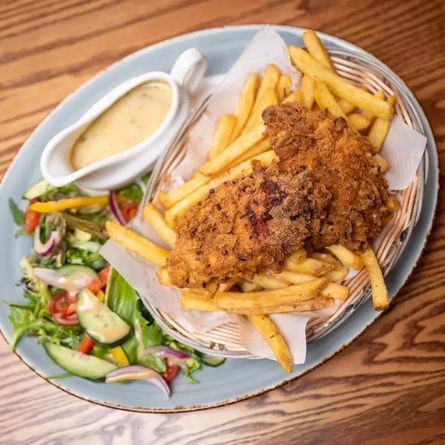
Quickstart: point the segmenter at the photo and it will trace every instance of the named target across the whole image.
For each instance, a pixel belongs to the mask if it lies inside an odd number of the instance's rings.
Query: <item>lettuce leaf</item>
[[[161,329],[157,325],[146,320],[139,309],[139,297],[137,293],[114,268],[111,268],[107,283],[105,301],[109,308],[135,329],[135,332],[122,346],[131,364],[140,364],[152,367],[160,372],[165,372],[166,368],[165,360],[152,356],[143,357],[139,350],[155,345],[163,344],[163,334]],[[140,332],[140,336],[143,346],[138,339],[138,332]]]

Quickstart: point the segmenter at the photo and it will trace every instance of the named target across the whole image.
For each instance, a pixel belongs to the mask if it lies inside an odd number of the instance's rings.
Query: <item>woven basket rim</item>
[[[420,117],[417,111],[418,106],[410,97],[410,91],[403,82],[383,63],[369,54],[335,47],[326,47],[339,73],[347,72],[347,76],[352,76],[352,82],[357,77],[369,81],[361,83],[371,89],[383,88],[386,94],[397,94],[396,113],[409,125],[419,132],[424,133]],[[174,338],[179,341],[202,352],[228,358],[242,358],[255,359],[260,358],[246,351],[241,345],[237,346],[232,345],[228,348],[223,337],[232,337],[236,334],[233,326],[224,325],[205,334],[199,334],[185,329],[167,314],[151,305],[146,299],[142,298],[144,302],[162,328]],[[385,277],[394,266],[407,245],[415,225],[419,218],[423,200],[423,192],[426,180],[428,163],[427,154],[425,150],[414,181],[402,194],[409,190],[409,197],[408,219],[404,222],[403,227],[390,245],[382,247],[387,248],[387,254],[383,269]],[[371,294],[369,283],[361,285],[367,278],[367,274],[362,270],[366,276],[359,279],[359,291],[353,300],[342,306],[342,312],[336,313],[333,320],[313,325],[310,320],[308,324],[307,339],[308,344],[328,334],[347,319],[365,302],[370,298]],[[167,167],[177,162],[178,143],[158,161],[150,181],[151,188],[159,186],[157,182],[165,173]],[[391,231],[391,222],[384,230]],[[379,245],[379,254],[381,250]]]

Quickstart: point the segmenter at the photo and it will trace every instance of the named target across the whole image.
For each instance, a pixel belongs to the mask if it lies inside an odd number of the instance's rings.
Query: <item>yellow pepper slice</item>
[[[122,347],[118,346],[116,347],[108,349],[113,356],[117,363],[120,367],[126,366],[130,365],[127,357]]]
[[[96,293],[96,297],[101,301],[104,301],[105,297],[105,295],[103,291],[101,290],[99,290],[97,294]]]
[[[36,212],[41,213],[47,213],[58,212],[64,210],[73,208],[84,207],[97,204],[104,205],[108,204],[109,199],[108,195],[103,195],[99,196],[83,196],[71,198],[62,199],[58,201],[38,202],[31,204],[30,209]],[[118,203],[126,202],[128,198],[118,195],[116,198]]]

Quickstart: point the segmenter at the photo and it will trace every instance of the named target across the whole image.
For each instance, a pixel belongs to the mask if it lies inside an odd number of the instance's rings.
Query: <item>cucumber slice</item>
[[[52,359],[56,363],[65,370],[70,373],[77,376],[95,380],[100,379],[104,379],[106,375],[115,370],[117,366],[107,361],[90,355],[86,355],[66,347],[46,342],[44,345],[45,350]]]
[[[55,190],[55,187],[49,184],[45,179],[41,179],[26,190],[23,196],[24,199],[26,199],[30,200],[41,196],[45,194],[50,191]]]
[[[217,367],[221,365],[225,362],[226,359],[222,357],[220,357],[204,354],[202,358],[203,363],[208,366],[215,367]]]
[[[79,322],[86,331],[88,335],[100,346],[113,347],[117,346],[124,342],[132,332],[132,328],[123,320],[98,299],[92,292],[87,289],[82,289],[79,293],[76,307],[76,311]]]

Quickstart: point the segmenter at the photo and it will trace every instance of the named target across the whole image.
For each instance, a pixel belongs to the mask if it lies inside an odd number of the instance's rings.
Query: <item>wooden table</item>
[[[436,221],[426,250],[413,275],[394,302],[390,311],[340,354],[318,369],[279,390],[242,403],[209,411],[176,415],[149,415],[112,410],[84,402],[62,392],[41,380],[15,356],[8,353],[5,342],[0,339],[0,443],[5,444],[175,444],[338,444],[445,444],[445,304],[443,300],[445,264],[445,201],[442,193],[439,202]],[[0,102],[1,106],[0,169],[4,171],[14,155],[34,128],[64,97],[108,65],[137,50],[172,36],[215,26],[254,23],[272,23],[314,28],[350,41],[373,53],[403,78],[419,99],[432,125],[438,145],[442,170],[445,161],[445,3],[440,0],[335,1],[236,0],[135,0],[131,1],[115,0],[0,0]]]

